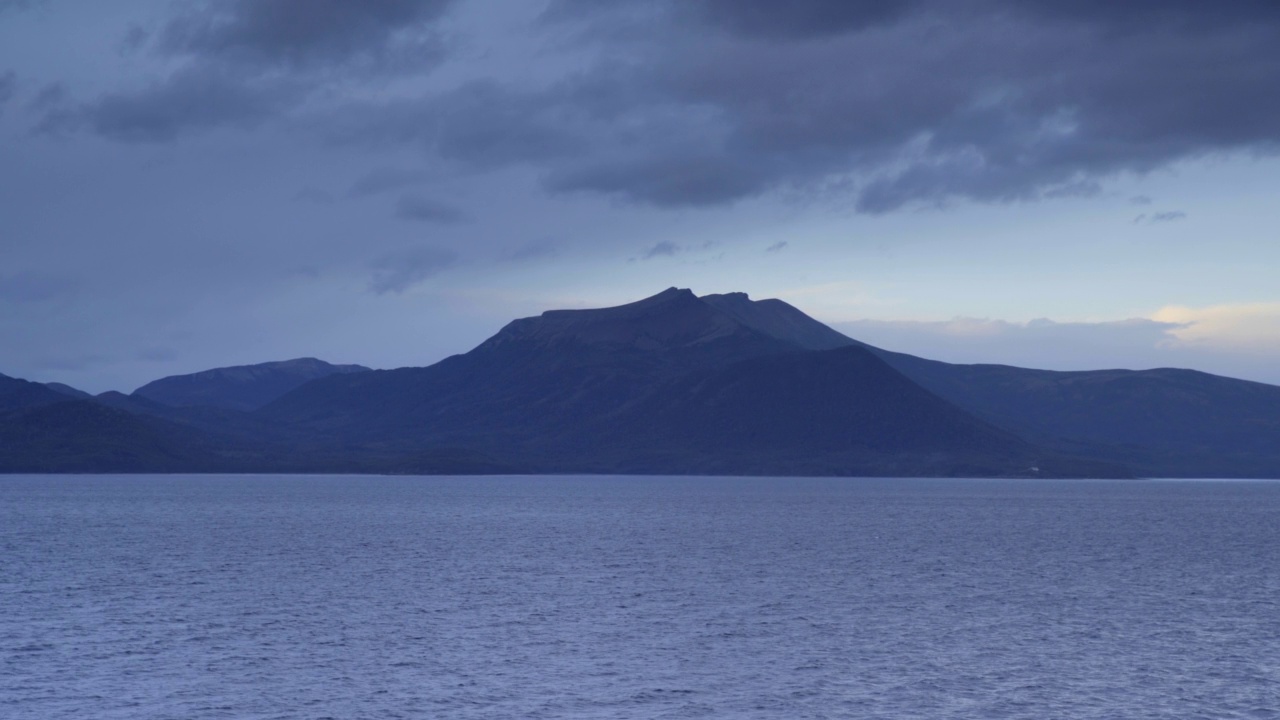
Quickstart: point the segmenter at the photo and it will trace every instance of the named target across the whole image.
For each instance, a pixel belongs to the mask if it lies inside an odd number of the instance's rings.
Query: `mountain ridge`
[[[198,472],[230,467],[262,472],[577,472],[766,474],[1075,476],[1194,475],[1280,477],[1280,388],[1183,370],[1058,372],[993,365],[953,365],[877,348],[840,334],[779,299],[753,300],[744,293],[697,295],[674,286],[643,300],[607,308],[550,311],[512,321],[475,348],[429,366],[382,370],[332,365],[313,358],[222,368],[150,382],[131,395],[108,392],[86,401],[73,393],[0,375],[1,470],[58,465],[22,456],[22,442],[35,455],[58,446],[67,456],[103,457],[101,431],[136,449],[132,463],[169,468],[183,457]],[[38,412],[71,400],[125,414],[106,416],[85,406]],[[56,418],[86,433],[58,432],[47,418]],[[166,404],[152,390],[178,385]],[[31,435],[26,426],[43,428],[52,440]]]

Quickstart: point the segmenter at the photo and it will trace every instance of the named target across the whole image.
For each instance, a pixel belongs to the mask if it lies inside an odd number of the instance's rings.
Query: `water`
[[[0,476],[0,717],[10,718],[1280,718],[1280,483],[977,481],[693,478],[39,477]]]

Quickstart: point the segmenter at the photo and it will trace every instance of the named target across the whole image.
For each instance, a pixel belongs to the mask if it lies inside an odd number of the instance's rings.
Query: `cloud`
[[[456,263],[457,257],[453,251],[429,246],[419,246],[400,253],[386,256],[374,263],[372,276],[369,283],[369,290],[378,296],[390,293],[400,294],[447,269]]]
[[[16,93],[17,81],[16,74],[12,71],[7,71],[0,74],[0,115],[3,115],[5,108]]]
[[[766,253],[779,253],[790,245],[787,241],[778,241],[769,246],[765,250]]]
[[[78,110],[80,118],[98,134],[110,139],[129,142],[156,142],[173,140],[186,131],[224,126],[251,128],[286,109],[303,94],[302,88],[286,81],[255,82],[218,69],[197,67],[181,70],[139,91],[106,94]]]
[[[1152,316],[1155,320],[1175,325],[1170,331],[1173,344],[1198,347],[1224,347],[1239,351],[1259,353],[1274,359],[1276,353],[1280,353],[1280,301],[1271,303],[1229,304],[1196,308],[1181,306],[1166,306]]]
[[[511,252],[507,259],[517,262],[530,262],[558,257],[560,253],[556,242],[549,238],[543,238],[524,245]]]
[[[353,182],[347,193],[349,197],[357,198],[370,196],[422,184],[429,181],[430,175],[426,172],[419,169],[395,167],[373,169]]]
[[[1280,146],[1280,97],[1268,90],[1280,83],[1280,15],[1274,3],[1243,2],[1220,14],[1206,3],[1014,2],[1010,0],[935,0],[864,2],[813,0],[792,3],[718,0],[597,3],[561,0],[547,13],[548,23],[575,27],[598,60],[542,93],[491,94],[489,118],[516,118],[515,130],[535,127],[524,119],[557,116],[570,119],[584,142],[571,156],[538,159],[550,190],[599,193],[663,207],[715,206],[782,189],[810,190],[848,179],[859,211],[883,214],[911,204],[938,205],[955,200],[1010,202],[1097,194],[1103,183],[1120,174],[1144,174],[1176,162],[1215,153],[1274,153]],[[486,159],[491,166],[502,160],[498,151]]]
[[[451,0],[234,0],[227,2],[209,2],[195,6],[171,19],[158,35],[158,49],[166,54],[193,56],[204,61],[219,61],[244,67],[270,69],[287,68],[296,70],[364,64],[384,66],[389,58],[418,55],[420,60],[434,62],[439,49],[435,36],[425,30],[453,4]]]
[[[456,206],[431,198],[419,195],[405,195],[400,198],[396,207],[396,217],[407,220],[445,224],[456,224],[468,221],[470,217],[461,209]]]
[[[115,139],[162,141],[214,126],[247,127],[303,109],[335,139],[409,146],[458,173],[528,167],[551,193],[592,193],[664,208],[723,206],[773,192],[821,194],[821,188],[846,187],[858,211],[874,214],[961,201],[998,203],[1092,196],[1117,175],[1148,173],[1184,160],[1225,153],[1274,153],[1280,149],[1280,97],[1269,89],[1280,84],[1280,15],[1275,3],[1245,0],[1224,11],[1197,2],[1016,2],[1012,0],[619,0],[610,3],[558,0],[543,14],[544,49],[568,52],[574,61],[538,72],[535,83],[514,68],[481,70],[433,87],[415,82],[447,58],[440,27],[460,0],[230,0],[190,4],[152,32],[149,48],[176,68],[166,79],[87,102],[88,127]],[[414,89],[381,93],[393,78],[414,78]]]
[[[656,244],[647,250],[641,258],[646,260],[660,257],[670,257],[675,255],[680,252],[681,248],[677,245],[669,241],[661,241]]]
[[[1118,368],[1194,367],[1218,374],[1280,384],[1280,369],[1273,361],[1280,349],[1280,302],[1198,307],[1170,306],[1148,317],[1106,322],[1057,322],[1045,319],[1022,322],[962,317],[941,321],[865,320],[831,323],[832,327],[851,337],[885,349],[956,363],[992,363],[1053,370],[1084,370]]]
[[[50,109],[38,125],[44,130],[89,129],[106,138],[132,142],[171,142],[187,132],[223,127],[247,128],[287,114],[312,99],[330,103],[373,75],[427,74],[442,62],[447,51],[433,25],[454,4],[454,0],[232,0],[185,4],[154,33],[131,25],[121,45],[127,50],[148,47],[172,68],[168,74],[139,88],[117,89],[80,104],[76,110]]]
[[[1187,214],[1181,211],[1166,211],[1150,214],[1144,213],[1134,217],[1133,224],[1157,224],[1175,222],[1185,219]]]
[[[1152,204],[1153,202],[1152,198],[1144,195],[1138,195],[1130,198],[1129,200],[1130,204],[1138,206],[1146,206]]]
[[[19,11],[28,9],[42,2],[44,0],[0,0],[0,15],[8,11]]]
[[[833,2],[829,0],[792,0],[788,2],[778,2],[771,0],[693,0],[689,7],[701,16],[707,23],[744,36],[785,40],[834,36],[892,22],[902,17],[917,3],[906,0],[865,0],[858,2]]]
[[[0,274],[0,303],[22,304],[43,302],[63,297],[75,292],[76,287],[73,282],[65,278],[23,272],[14,274]]]

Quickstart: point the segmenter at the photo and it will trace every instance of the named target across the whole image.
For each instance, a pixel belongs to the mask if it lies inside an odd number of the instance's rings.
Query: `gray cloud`
[[[2,115],[6,107],[15,94],[17,85],[17,80],[16,73],[12,71],[8,71],[0,74],[0,115]]]
[[[436,275],[456,263],[457,254],[450,250],[428,246],[419,246],[402,252],[386,256],[374,263],[372,276],[369,283],[369,290],[375,294],[402,293]]]
[[[360,177],[352,183],[347,193],[348,197],[365,197],[425,183],[431,178],[427,172],[419,169],[396,167],[387,167],[373,170]]]
[[[849,336],[882,348],[955,362],[973,363],[990,362],[1045,369],[1098,369],[1102,367],[1152,367],[1161,365],[1162,348],[1174,338],[1170,333],[1184,325],[1144,319],[1094,323],[1060,323],[1045,319],[1022,323],[976,318],[956,318],[948,321],[882,321],[866,320],[831,324],[835,328]]]
[[[478,117],[488,133],[514,118],[509,131],[528,133],[544,117],[571,118],[580,147],[535,158],[527,143],[516,156],[496,147],[484,158],[486,166],[537,160],[551,191],[596,192],[659,206],[721,205],[782,188],[811,188],[850,177],[859,210],[882,214],[912,203],[939,204],[955,199],[1000,202],[1095,195],[1105,180],[1121,173],[1145,173],[1180,160],[1221,152],[1275,152],[1280,146],[1280,97],[1268,90],[1280,83],[1280,13],[1270,6],[1246,1],[1221,14],[1204,2],[1015,3],[1008,0],[936,0],[854,3],[838,0],[653,3],[561,1],[547,15],[554,23],[576,25],[591,44],[613,16],[646,19],[597,48],[600,61],[567,81],[538,94],[490,92]],[[697,152],[672,147],[672,138],[684,138]]]
[[[769,246],[765,250],[766,253],[779,253],[790,245],[787,241],[778,241]]]
[[[1152,204],[1153,202],[1152,198],[1144,195],[1138,195],[1130,198],[1129,200],[1130,204],[1140,206],[1146,206]]]
[[[865,320],[830,324],[834,328],[851,337],[885,349],[956,363],[993,363],[1052,370],[1143,369],[1163,367],[1193,367],[1218,374],[1279,384],[1280,377],[1270,353],[1259,353],[1232,347],[1229,343],[1199,344],[1180,341],[1177,335],[1195,323],[1173,323],[1141,318],[1108,322],[1059,322],[1043,319],[1020,323],[989,319],[957,318],[947,321],[881,321]]]
[[[41,0],[0,0],[0,14],[10,11],[18,11],[28,9],[38,4]]]
[[[659,257],[668,257],[673,256],[680,252],[681,248],[677,245],[669,241],[662,241],[657,243],[646,251],[642,257],[647,260]]]
[[[788,39],[818,37],[838,35],[897,20],[918,3],[907,0],[862,0],[855,2],[833,2],[829,0],[791,0],[787,3],[756,0],[694,0],[687,6],[709,23],[735,33],[754,37]]]
[[[16,304],[38,303],[64,297],[76,291],[75,284],[68,279],[25,272],[0,276],[0,302]]]
[[[453,4],[452,0],[235,0],[228,2],[208,2],[189,9],[168,22],[159,35],[158,46],[162,52],[188,55],[250,67],[308,69],[316,67],[365,63],[380,66],[397,54],[430,62],[437,60],[440,49],[434,36],[422,30],[428,24],[438,19]]]
[[[1187,214],[1181,211],[1166,211],[1151,214],[1143,213],[1134,218],[1133,224],[1155,224],[1175,222],[1185,219]]]
[[[549,238],[543,238],[526,244],[516,249],[508,255],[508,259],[515,262],[531,262],[539,260],[552,259],[560,256],[560,251],[556,242]]]
[[[223,126],[252,127],[281,112],[303,94],[302,88],[288,82],[251,82],[215,68],[194,67],[182,70],[140,91],[108,94],[84,106],[79,113],[95,132],[110,139],[134,142],[172,141],[185,131]]]
[[[168,142],[187,132],[225,126],[248,127],[282,116],[311,99],[355,81],[367,82],[371,76],[430,72],[446,57],[446,47],[433,26],[456,0],[233,0],[187,4],[154,34],[137,25],[131,25],[121,43],[126,50],[148,47],[178,66],[165,77],[141,88],[116,90],[84,103],[72,112],[64,108],[48,109],[37,127],[50,131],[86,127],[111,140]]]
[[[463,210],[454,205],[421,195],[405,195],[400,198],[396,207],[396,217],[407,220],[445,224],[455,224],[468,221],[469,217]]]

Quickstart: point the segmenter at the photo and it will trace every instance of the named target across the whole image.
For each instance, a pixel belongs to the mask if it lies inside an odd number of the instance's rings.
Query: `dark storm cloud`
[[[1276,152],[1280,142],[1280,25],[1280,3],[1128,2],[1014,2],[1010,0],[920,0],[913,2],[826,0],[780,3],[769,0],[597,3],[561,0],[546,15],[555,28],[570,24],[601,54],[598,64],[539,94],[495,92],[486,98],[484,119],[491,125],[516,116],[515,131],[528,131],[527,117],[568,116],[577,120],[578,155],[542,158],[544,177],[551,191],[595,192],[658,206],[719,205],[782,188],[813,188],[841,178],[852,181],[858,209],[878,214],[912,203],[938,204],[954,199],[996,202],[1096,195],[1102,181],[1119,173],[1146,173],[1180,160],[1227,152]],[[485,160],[496,165],[504,153],[495,149]],[[609,43],[591,43],[608,32]]]
[[[459,207],[433,198],[419,195],[405,195],[400,198],[396,207],[396,214],[399,218],[413,221],[446,224],[455,224],[469,221],[470,217]]]
[[[429,246],[419,246],[402,252],[386,256],[374,263],[372,276],[369,283],[369,290],[375,294],[402,293],[445,270],[456,262],[457,258],[456,254],[450,250]]]
[[[187,131],[227,126],[249,126],[284,115],[326,88],[339,98],[349,83],[375,75],[426,74],[445,58],[445,46],[434,26],[455,0],[237,0],[188,4],[154,33],[134,24],[121,41],[126,49],[150,48],[162,58],[180,63],[173,72],[140,88],[116,90],[73,108],[47,111],[37,126],[43,129],[86,127],[105,137],[118,140],[158,142],[174,140]]]
[[[956,201],[1007,202],[1097,195],[1107,180],[1212,155],[1277,152],[1280,142],[1280,3],[1267,0],[1210,3],[1193,0],[1076,1],[954,0],[554,0],[538,27],[549,49],[573,52],[573,62],[535,83],[496,65],[433,91],[398,92],[395,99],[371,100],[384,78],[425,74],[442,59],[438,24],[460,0],[238,0],[193,4],[154,30],[148,47],[179,69],[150,85],[110,93],[70,111],[60,106],[47,112],[43,127],[81,125],[113,139],[165,141],[197,129],[251,126],[275,118],[307,114],[303,126],[322,129],[336,142],[413,148],[421,164],[463,174],[527,167],[551,193],[588,193],[665,208],[720,206],[778,191],[802,194],[844,186],[853,206],[867,214]],[[350,189],[352,198],[403,189],[418,182],[412,165],[403,177],[361,178]]]
[[[251,127],[279,113],[304,93],[297,85],[285,82],[251,82],[214,68],[191,68],[177,73],[140,91],[108,94],[89,104],[80,111],[84,119],[96,133],[114,140],[152,142],[173,140],[184,131],[225,126]]]
[[[694,0],[687,6],[709,22],[748,36],[783,39],[835,35],[893,21],[907,13],[916,2],[904,0],[859,0],[840,2],[828,0],[792,0],[788,2],[777,2],[773,0]]]
[[[453,4],[453,0],[235,0],[231,2],[206,2],[171,19],[159,34],[158,45],[162,51],[250,66],[309,68],[315,66],[380,63],[398,53],[431,52],[438,50],[433,38],[412,32],[439,18]]]

